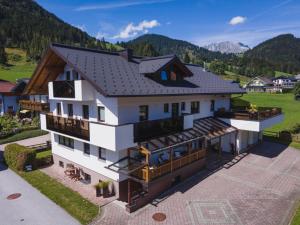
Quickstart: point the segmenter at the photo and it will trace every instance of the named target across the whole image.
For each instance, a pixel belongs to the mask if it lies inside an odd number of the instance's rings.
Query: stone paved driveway
[[[223,168],[216,172],[211,172],[206,170],[199,173],[167,193],[165,193],[165,198],[156,205],[149,205],[130,215],[126,213],[117,204],[112,203],[105,207],[103,215],[96,224],[106,225],[117,225],[121,224],[140,225],[163,224],[176,225],[276,225],[287,224],[293,210],[294,203],[300,199],[300,152],[292,148],[273,143],[266,142],[257,147],[248,155],[236,164],[227,169]],[[157,212],[161,212],[166,214],[166,220],[162,222],[156,222],[152,219],[152,215]]]

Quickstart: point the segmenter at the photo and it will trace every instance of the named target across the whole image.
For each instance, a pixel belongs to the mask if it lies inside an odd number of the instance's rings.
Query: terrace
[[[32,101],[28,100],[20,100],[19,103],[20,103],[20,107],[23,109],[32,111],[41,112],[49,112],[49,103],[45,103]]]
[[[48,130],[50,130],[65,134],[71,136],[72,136],[86,140],[90,140],[89,126],[89,122],[85,120],[82,120],[70,118],[66,118],[59,116],[54,116],[50,113],[46,115],[46,125]]]
[[[248,120],[257,121],[261,121],[282,114],[282,112],[281,108],[275,107],[263,107],[253,108],[239,107],[235,107],[237,108],[233,108],[229,111],[227,111],[220,109],[219,111],[215,112],[215,117],[225,118],[229,119]]]

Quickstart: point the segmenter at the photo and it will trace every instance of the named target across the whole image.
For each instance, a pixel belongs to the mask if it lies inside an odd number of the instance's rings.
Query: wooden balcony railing
[[[179,117],[156,120],[139,122],[134,124],[134,142],[141,142],[149,139],[166,135],[173,133],[179,132],[183,130],[183,117],[181,116]]]
[[[66,118],[58,116],[54,116],[51,114],[47,114],[46,117],[46,121],[47,129],[54,131],[72,136],[86,140],[90,140],[89,123],[88,121],[75,119],[71,118]]]
[[[230,111],[224,111],[220,110],[214,113],[216,117],[227,118],[244,120],[250,120],[259,121],[263,120],[282,114],[282,112],[281,108],[275,107],[259,107],[258,109],[257,107],[257,112],[250,112],[244,108],[234,108]]]
[[[75,88],[74,81],[72,80],[66,80],[62,81],[53,81],[53,96],[57,98],[75,98]]]
[[[49,112],[49,103],[44,103],[38,102],[27,100],[20,100],[19,103],[20,103],[20,107],[23,109],[30,110],[30,111],[45,112]]]
[[[155,179],[164,175],[172,172],[190,164],[196,161],[204,158],[206,154],[206,150],[202,149],[200,150],[194,151],[187,155],[181,157],[177,159],[174,159],[161,165],[157,167],[152,167],[148,166],[148,165],[139,170],[135,171],[132,175],[139,178],[140,179],[144,180],[145,182],[149,182]]]

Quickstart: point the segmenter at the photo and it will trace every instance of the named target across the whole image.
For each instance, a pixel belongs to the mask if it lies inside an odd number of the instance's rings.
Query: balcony
[[[89,122],[84,120],[80,120],[71,118],[66,118],[58,116],[54,116],[51,114],[46,114],[46,128],[49,130],[57,132],[71,136],[86,140],[90,140]]]
[[[62,81],[57,81],[49,82],[48,86],[49,92],[49,99],[71,100],[74,101],[89,101],[94,100],[94,89],[91,85],[90,83],[85,80],[67,80]]]
[[[282,112],[281,108],[273,107],[260,107],[258,108],[257,108],[256,112],[251,112],[245,108],[235,108],[230,111],[222,111],[222,110],[215,112],[215,117],[226,118],[234,119],[247,120],[259,121],[263,120],[282,114]]]
[[[182,168],[198,160],[199,160],[203,159],[206,155],[206,150],[201,149],[196,151],[195,151],[179,158],[175,159],[173,159],[159,166],[151,166],[153,167],[148,166],[148,165],[139,170],[135,171],[132,175],[137,177],[142,180],[146,182],[150,182],[162,176]]]
[[[139,122],[134,124],[134,142],[141,142],[149,139],[166,135],[182,131],[184,128],[184,120],[182,116],[181,117],[171,118],[156,120]]]
[[[53,96],[56,98],[75,98],[75,92],[74,81],[70,81],[72,80],[68,81],[53,81]]]
[[[19,103],[20,103],[20,107],[23,109],[32,111],[41,112],[49,112],[49,103],[44,103],[38,102],[27,100],[20,100]]]
[[[244,108],[235,108],[230,111],[220,111],[215,112],[215,116],[234,127],[238,128],[236,129],[258,132],[262,131],[265,129],[270,127],[283,121],[283,116],[281,108],[273,107],[260,107],[255,110],[247,110]]]

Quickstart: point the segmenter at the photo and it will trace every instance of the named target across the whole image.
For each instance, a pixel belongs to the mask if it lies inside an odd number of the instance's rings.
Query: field
[[[14,82],[19,78],[24,78],[31,77],[32,74],[35,68],[36,64],[29,61],[27,61],[26,53],[23,51],[19,49],[6,48],[5,50],[7,54],[8,58],[8,66],[0,66],[0,79],[8,80]]]
[[[249,77],[237,74],[234,73],[229,71],[225,71],[225,75],[222,76],[223,79],[227,80],[231,80],[235,81],[238,77],[240,79],[240,83],[242,86],[249,82],[252,79]]]
[[[295,101],[294,99],[294,95],[292,94],[279,94],[259,93],[248,93],[250,94],[246,94],[241,97],[235,96],[233,96],[233,105],[242,105],[245,103],[241,100],[247,101],[258,106],[265,107],[263,106],[270,107],[281,107],[283,111],[284,115],[284,121],[281,123],[272,127],[273,128],[266,129],[269,131],[273,131],[277,132],[282,130],[291,128],[295,123],[300,123],[300,101]]]

